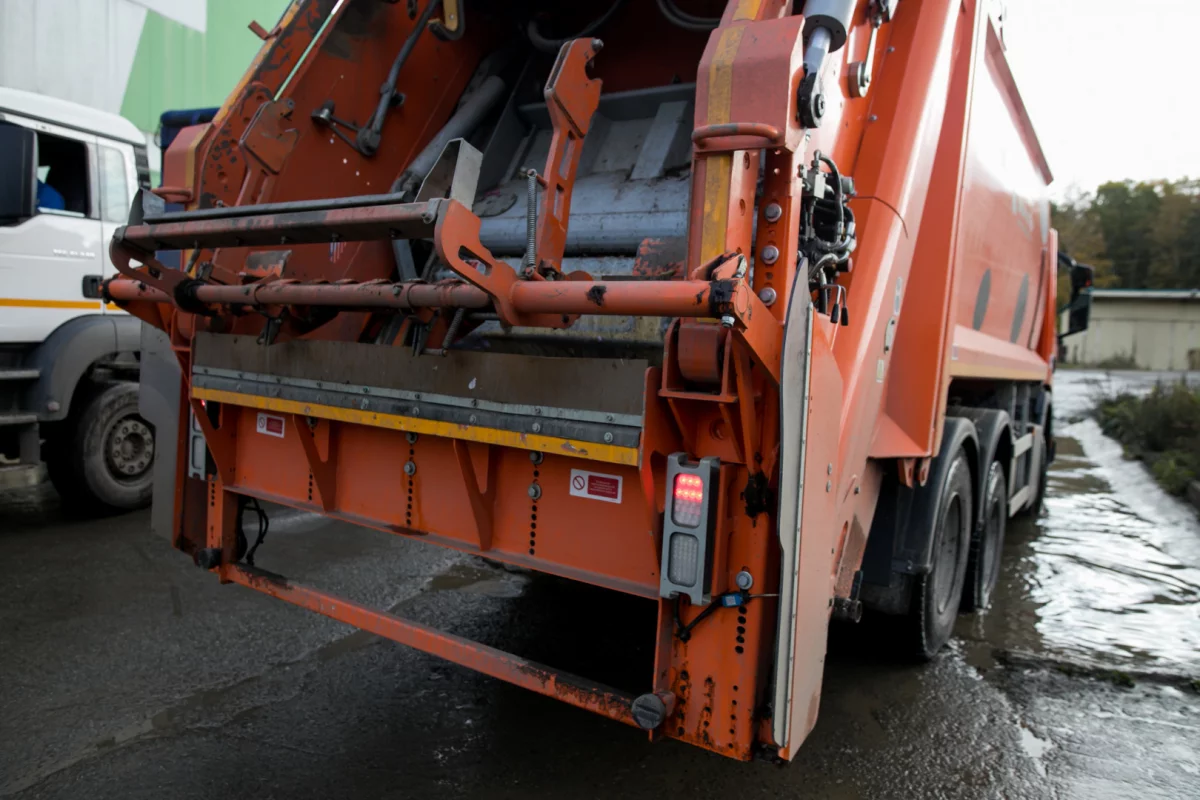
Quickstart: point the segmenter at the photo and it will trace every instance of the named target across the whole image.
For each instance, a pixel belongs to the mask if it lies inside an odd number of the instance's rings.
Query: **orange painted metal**
[[[587,76],[587,67],[601,47],[600,40],[577,39],[563,46],[550,73],[544,92],[553,130],[542,181],[545,188],[537,221],[536,250],[539,271],[561,272],[561,259],[565,248],[572,190],[583,149],[584,139],[590,127],[591,119],[599,104],[602,81]]]
[[[630,726],[637,726],[632,714],[632,697],[621,692],[472,641],[360,605],[352,601],[300,586],[278,576],[234,565],[227,565],[217,569],[223,580],[233,582],[337,620],[543,695],[555,698]]]
[[[553,126],[537,233],[538,270],[526,275],[482,246],[480,217],[453,199],[418,205],[391,201],[300,216],[287,212],[127,227],[111,248],[122,277],[105,285],[110,299],[168,333],[183,372],[178,429],[186,431],[194,413],[215,467],[205,481],[177,477],[174,498],[175,546],[194,555],[205,546],[222,552],[221,577],[631,725],[631,697],[238,565],[234,529],[239,497],[254,497],[657,601],[655,664],[644,690],[667,699],[668,719],[651,736],[678,739],[742,760],[762,746],[792,758],[817,719],[829,607],[851,591],[884,480],[921,484],[936,448],[953,381],[1049,383],[1053,356],[1056,234],[1045,223],[1042,193],[1049,175],[1000,48],[995,23],[981,0],[906,0],[877,34],[874,79],[865,98],[849,95],[846,67],[863,59],[870,34],[869,2],[857,2],[848,44],[823,67],[828,112],[820,128],[805,131],[797,118],[805,20],[784,0],[714,0],[705,12],[722,19],[711,35],[673,29],[662,15],[625,3],[606,28],[603,55],[590,37],[562,47],[544,92]],[[271,319],[278,337],[370,342],[396,309],[432,325],[431,341],[441,342],[456,308],[495,313],[502,325],[553,332],[587,315],[668,317],[661,359],[645,370],[639,438],[614,464],[570,439],[555,439],[555,448],[487,437],[482,425],[449,432],[381,427],[344,414],[288,407],[282,437],[258,433],[254,403],[227,394],[201,403],[191,386],[192,341],[197,332],[258,336]],[[187,131],[163,159],[171,196],[203,209],[381,194],[451,115],[478,64],[511,36],[505,14],[467,26],[459,38],[420,37],[405,68],[405,102],[390,110],[383,148],[368,158],[311,120],[312,110],[332,101],[339,119],[366,120],[398,47],[415,29],[404,3],[293,2],[212,124]],[[612,92],[693,81],[697,83],[686,255],[682,243],[642,242],[633,280],[596,280],[584,273],[561,274],[574,176],[603,89]],[[776,524],[783,328],[796,281],[808,281],[797,258],[805,173],[819,149],[856,182],[854,267],[836,279],[848,296],[848,325],[817,315],[813,323],[806,470],[791,642],[776,641],[782,562]],[[702,609],[659,596],[667,457],[682,452],[690,459],[719,458],[712,594],[731,591],[739,571],[754,575],[754,598],[710,614],[685,637],[678,634]],[[391,238],[428,240],[451,277],[436,283],[395,283]],[[604,502],[571,492],[579,469],[621,486],[619,502]],[[152,254],[166,244],[196,251],[190,271],[167,270]],[[795,668],[782,702],[773,681],[776,647],[790,647]],[[569,11],[585,23],[609,4],[590,0]],[[773,739],[781,714],[791,723],[786,741]],[[177,475],[182,475],[187,439],[181,432]]]

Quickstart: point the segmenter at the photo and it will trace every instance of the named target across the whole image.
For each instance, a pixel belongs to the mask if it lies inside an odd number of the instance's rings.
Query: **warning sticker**
[[[617,475],[604,474],[572,469],[570,477],[570,495],[619,504],[622,499],[622,477]]]
[[[285,435],[285,421],[283,417],[275,415],[259,412],[257,416],[257,422],[256,429],[258,433],[283,438]]]

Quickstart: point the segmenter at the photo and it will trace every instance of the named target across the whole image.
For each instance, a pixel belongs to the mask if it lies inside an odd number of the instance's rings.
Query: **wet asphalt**
[[[1117,387],[1148,388],[1153,377],[1061,372],[1055,396],[1059,453],[1042,517],[1010,524],[998,597],[987,613],[961,616],[954,642],[931,665],[913,665],[879,652],[877,627],[834,627],[819,723],[793,764],[737,763],[672,741],[652,745],[638,732],[238,587],[220,585],[150,531],[147,512],[86,522],[70,517],[50,487],[0,495],[0,796],[27,798],[641,797],[1016,798],[1200,798],[1200,553],[1200,529],[1195,512],[1168,497],[1082,414],[1092,394]],[[620,687],[639,691],[649,670],[652,604],[545,577],[516,574],[435,547],[280,509],[258,563],[296,579]]]

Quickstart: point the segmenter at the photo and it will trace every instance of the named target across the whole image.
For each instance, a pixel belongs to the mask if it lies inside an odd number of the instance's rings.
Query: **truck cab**
[[[145,137],[134,125],[120,116],[51,97],[0,87],[0,488],[38,483],[47,473],[66,502],[75,510],[132,509],[149,503],[153,430],[137,413],[140,322],[101,299],[101,283],[114,274],[106,243],[127,217],[132,196],[150,181]]]

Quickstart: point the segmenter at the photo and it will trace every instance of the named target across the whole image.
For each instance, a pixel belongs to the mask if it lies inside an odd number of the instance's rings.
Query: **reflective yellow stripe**
[[[705,181],[700,263],[707,263],[724,252],[728,219],[733,156],[726,153],[707,157],[705,161]],[[706,125],[727,123],[730,119],[732,94],[732,69],[744,32],[744,25],[722,29],[710,68]]]
[[[0,307],[19,307],[40,308],[100,310],[101,304],[99,300],[87,301],[40,300],[7,298],[0,298]]]
[[[196,387],[192,391],[192,396],[197,399],[278,412],[298,414],[343,422],[471,441],[574,457],[594,461],[633,466],[638,464],[637,448],[587,442],[543,435],[488,428],[352,409]]]
[[[757,20],[762,2],[762,0],[739,0],[733,16],[733,21],[748,20]]]

